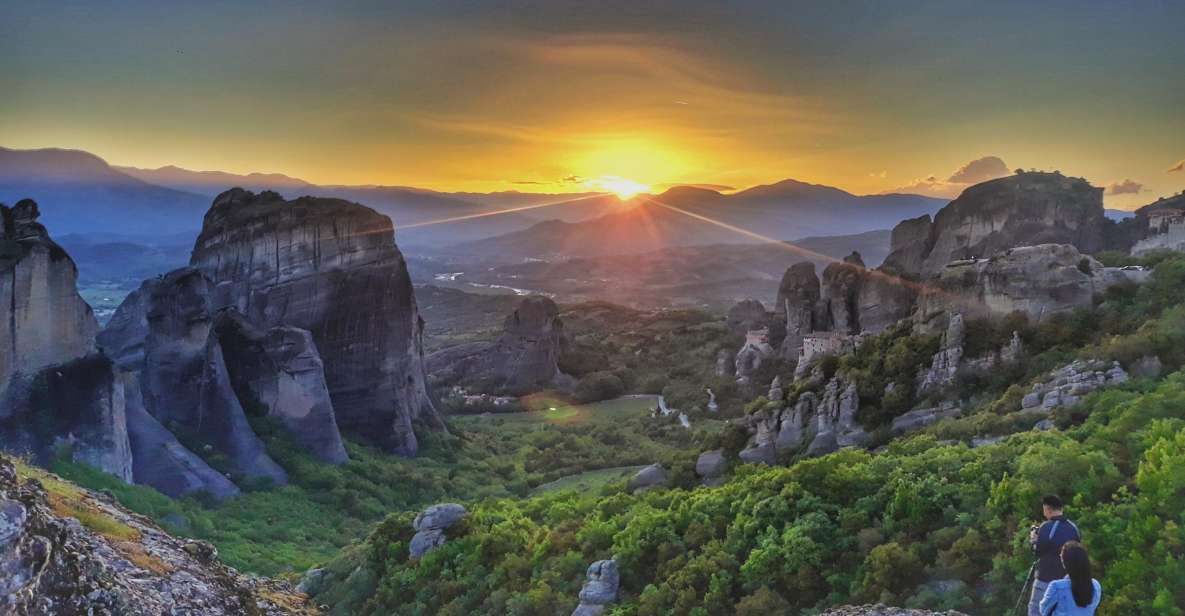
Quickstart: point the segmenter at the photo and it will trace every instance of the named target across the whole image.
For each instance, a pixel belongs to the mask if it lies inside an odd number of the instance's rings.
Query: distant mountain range
[[[591,256],[643,253],[668,247],[742,242],[758,244],[768,238],[780,241],[795,237],[848,235],[892,228],[900,220],[936,212],[947,201],[923,196],[895,194],[859,196],[831,187],[786,180],[775,184],[759,186],[730,195],[703,188],[675,187],[657,196],[641,195],[600,217],[579,222],[545,221],[526,229],[491,238],[461,244],[448,249],[471,254],[517,258],[567,256]],[[749,236],[736,228],[752,232]]]
[[[205,196],[152,184],[115,170],[100,158],[87,152],[60,149],[18,150],[0,148],[0,201],[11,204],[23,198],[33,198],[40,206],[42,223],[56,236],[72,233],[106,232],[151,235],[199,229],[210,200]]]
[[[0,200],[10,203],[29,196],[40,203],[45,223],[56,233],[110,233],[148,238],[197,230],[213,196],[235,185],[255,191],[274,190],[289,198],[307,194],[342,198],[365,204],[393,218],[400,246],[431,251],[450,246],[492,254],[529,256],[569,251],[574,255],[637,253],[672,246],[747,241],[742,235],[636,200],[624,203],[614,195],[594,193],[544,194],[509,191],[489,193],[448,193],[410,187],[320,185],[282,174],[236,174],[219,171],[193,171],[173,166],[150,169],[111,166],[97,156],[83,151],[58,149],[22,150],[0,148]],[[913,195],[856,196],[834,188],[790,180],[726,195],[706,188],[685,186],[673,188],[653,198],[690,212],[781,239],[811,235],[837,235],[889,228],[902,218],[936,211],[944,201]]]

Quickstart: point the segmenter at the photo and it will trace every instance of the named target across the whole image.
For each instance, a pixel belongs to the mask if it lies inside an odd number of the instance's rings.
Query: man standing
[[[1054,495],[1047,495],[1042,498],[1043,514],[1047,521],[1030,533],[1030,542],[1033,547],[1037,561],[1036,578],[1033,583],[1033,588],[1028,610],[1029,616],[1041,616],[1039,606],[1050,582],[1063,578],[1066,574],[1060,556],[1062,546],[1069,541],[1081,541],[1077,527],[1063,515],[1064,505],[1060,498]]]

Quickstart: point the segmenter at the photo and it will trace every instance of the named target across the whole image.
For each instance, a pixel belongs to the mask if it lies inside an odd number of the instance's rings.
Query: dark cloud
[[[1144,186],[1140,183],[1129,179],[1122,180],[1124,181],[1111,183],[1107,190],[1107,194],[1112,195],[1137,194],[1143,190]]]
[[[1176,163],[1167,170],[1169,172],[1180,172],[1185,171],[1185,158]]]
[[[1007,166],[1001,158],[994,156],[987,156],[970,162],[957,170],[948,178],[947,182],[958,184],[974,184],[1008,175],[1010,172]]]
[[[585,181],[583,177],[575,175],[571,175],[564,177],[561,181],[565,183],[582,183]]]
[[[544,184],[544,182],[524,180],[519,180],[515,181],[511,181],[512,184],[519,185],[539,185]]]

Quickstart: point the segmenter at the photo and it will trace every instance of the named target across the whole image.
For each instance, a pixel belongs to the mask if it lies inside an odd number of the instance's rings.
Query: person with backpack
[[[1042,601],[1051,582],[1065,578],[1066,572],[1061,559],[1061,550],[1064,545],[1071,541],[1080,542],[1081,537],[1076,525],[1064,516],[1064,505],[1061,499],[1055,495],[1047,495],[1042,498],[1043,514],[1047,521],[1032,530],[1030,539],[1037,561],[1034,581],[1028,609],[1028,616],[1046,616],[1040,609]]]
[[[1069,541],[1062,548],[1060,558],[1067,573],[1066,577],[1050,582],[1040,603],[1040,616],[1093,616],[1101,600],[1102,590],[1100,583],[1092,577],[1090,561],[1087,551],[1083,545],[1076,541]]]

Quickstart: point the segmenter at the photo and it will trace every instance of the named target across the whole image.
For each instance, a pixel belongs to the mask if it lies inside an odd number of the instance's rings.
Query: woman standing
[[[1050,583],[1040,604],[1040,615],[1045,616],[1093,616],[1101,600],[1102,589],[1098,581],[1092,578],[1090,561],[1085,547],[1077,541],[1072,541],[1065,544],[1061,551],[1061,561],[1067,573],[1066,577]]]

